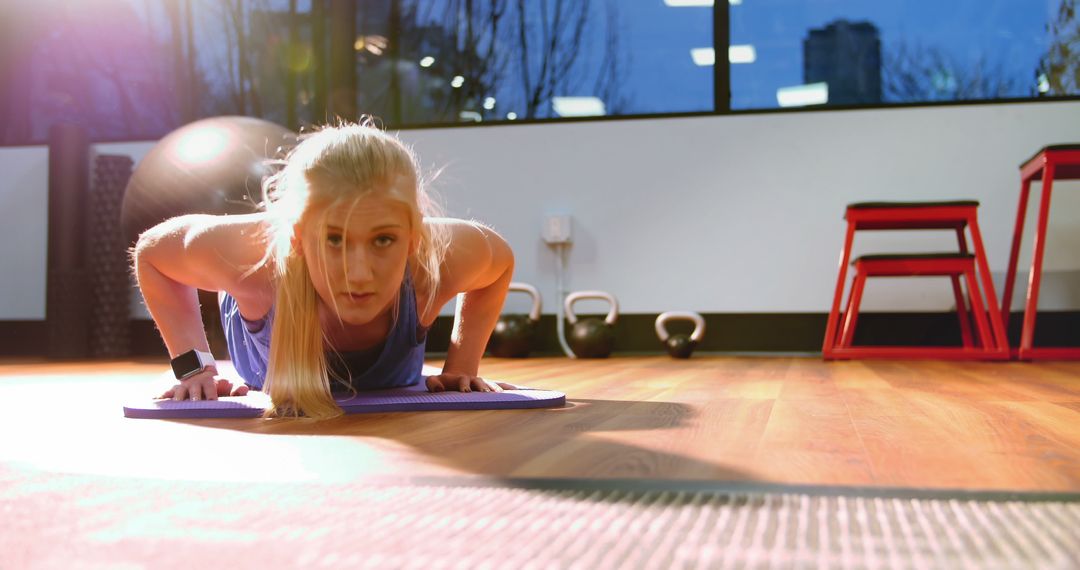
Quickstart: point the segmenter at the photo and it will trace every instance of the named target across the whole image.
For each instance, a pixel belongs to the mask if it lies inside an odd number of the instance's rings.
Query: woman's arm
[[[483,381],[477,376],[480,361],[501,311],[513,275],[514,263],[513,253],[506,241],[492,229],[475,223],[458,220],[446,220],[450,226],[451,242],[443,266],[437,299],[447,301],[460,293],[449,348],[442,375],[429,380],[429,388],[438,390],[439,386],[468,391],[474,386],[481,390],[499,388]]]
[[[134,253],[134,272],[147,307],[172,358],[192,349],[209,351],[196,290],[225,291],[235,295],[244,313],[258,312],[259,289],[269,289],[266,269],[250,270],[259,265],[265,251],[265,241],[258,215],[232,216],[189,215],[170,219],[144,232],[139,238]],[[183,398],[190,394],[193,399],[217,397],[217,389],[213,388],[216,369],[198,374],[181,383],[176,397]]]

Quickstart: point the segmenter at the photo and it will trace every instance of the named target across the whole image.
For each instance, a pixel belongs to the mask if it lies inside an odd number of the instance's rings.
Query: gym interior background
[[[944,8],[933,2],[805,4],[764,1],[743,4],[558,2],[563,24],[546,31],[558,47],[545,51],[537,6],[385,0],[356,11],[350,2],[167,2],[158,7],[117,0],[89,3],[9,3],[0,70],[6,77],[0,125],[2,184],[0,310],[7,354],[35,353],[44,345],[48,127],[55,122],[79,122],[89,133],[92,153],[128,155],[137,163],[159,137],[196,117],[229,114],[259,116],[299,130],[316,118],[372,114],[414,146],[430,171],[442,170],[434,185],[451,215],[484,220],[506,236],[518,256],[515,279],[538,286],[545,303],[544,327],[554,332],[556,252],[539,237],[547,215],[571,216],[574,240],[566,255],[566,290],[601,289],[616,295],[623,313],[618,350],[633,352],[660,350],[650,326],[656,313],[689,309],[705,315],[710,327],[703,351],[818,351],[834,282],[845,204],[858,200],[979,199],[979,215],[996,284],[1001,293],[1019,186],[1017,166],[1044,145],[1076,140],[1076,62],[1060,56],[1078,38],[1069,2],[1047,1],[1028,6],[959,2]],[[1080,305],[1080,197],[1063,182],[1052,210],[1040,305],[1049,314],[1039,331],[1051,344],[1068,345],[1076,338]],[[932,330],[950,327],[953,298],[941,279],[871,281],[863,310],[890,314],[886,323],[867,318],[861,334],[902,330],[900,341],[953,343]],[[938,238],[885,232],[856,242],[856,253],[935,248]],[[545,54],[564,67],[559,77],[541,67]],[[558,352],[551,333],[540,338],[540,352]],[[508,311],[527,312],[527,300],[512,296]],[[491,29],[492,7],[501,7],[503,28]],[[603,313],[603,304],[583,302],[579,311]],[[131,305],[135,321],[147,319],[136,298]],[[504,38],[520,22],[528,35]],[[1017,286],[1013,309],[1021,308],[1024,288]],[[1023,247],[1021,269],[1031,250]]]
[[[820,354],[850,202],[974,199],[997,293],[1002,293],[1020,186],[1018,166],[1046,145],[1080,142],[1079,32],[1074,0],[707,1],[233,0],[18,0],[0,5],[0,393],[10,405],[0,423],[0,504],[5,504],[0,560],[46,567],[174,561],[176,565],[422,566],[451,552],[463,564],[521,567],[529,559],[596,567],[667,567],[688,559],[704,566],[1066,567],[1076,558],[1080,477],[1077,363],[821,362]],[[496,228],[516,251],[516,280],[537,286],[545,305],[534,359],[485,359],[485,373],[567,392],[568,407],[541,413],[486,412],[350,417],[317,426],[236,420],[132,423],[121,416],[116,394],[142,394],[167,359],[135,291],[130,290],[131,359],[50,361],[48,320],[50,137],[59,124],[85,131],[92,156],[128,156],[136,165],[163,135],[196,119],[226,115],[256,116],[298,131],[329,118],[371,114],[416,149],[450,215],[480,220]],[[867,285],[860,340],[957,344],[953,294],[944,279],[881,279]],[[1080,346],[1080,184],[1056,183],[1040,299],[1039,342]],[[573,240],[565,253],[565,290],[601,289],[617,297],[621,310],[614,357],[605,361],[565,360],[555,339],[557,256],[540,231],[551,215],[570,216]],[[670,310],[697,311],[709,323],[703,344],[688,361],[668,359],[652,328],[656,315]],[[858,238],[854,253],[929,250],[956,246],[948,232],[880,232]],[[491,520],[512,521],[486,550],[434,541],[414,531],[417,519],[489,534]],[[651,526],[605,525],[621,516],[661,522],[690,500],[655,494],[673,489],[730,507]],[[928,524],[920,529],[858,528],[868,518],[895,524],[894,512]],[[361,511],[397,522],[372,544]],[[1015,344],[1027,273],[1020,271],[1010,327]],[[1034,207],[1029,207],[1020,268],[1030,265]],[[576,512],[554,522],[543,513],[548,498]],[[218,535],[237,529],[236,541],[261,548],[224,549]],[[527,313],[527,298],[511,296],[506,312]],[[404,474],[444,478],[436,486],[399,479]],[[583,302],[579,312],[603,314],[606,304]],[[176,535],[200,547],[176,550]],[[494,551],[520,536],[534,541]],[[237,491],[226,499],[219,492],[222,481]]]

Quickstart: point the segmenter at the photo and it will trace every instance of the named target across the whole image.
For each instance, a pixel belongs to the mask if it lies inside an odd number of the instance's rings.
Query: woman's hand
[[[247,385],[241,383],[235,386],[228,379],[218,376],[216,370],[210,368],[183,380],[160,396],[161,398],[177,400],[215,400],[219,397],[230,396],[243,396],[247,394],[249,389]]]
[[[471,375],[451,373],[443,373],[438,375],[428,376],[426,382],[427,389],[431,392],[453,391],[468,392],[474,391],[483,392],[500,392],[517,388],[517,386],[507,383],[498,382]]]
[[[445,390],[471,391],[475,386],[477,390],[495,390],[496,383],[488,383],[477,376],[484,350],[501,312],[513,273],[513,253],[504,239],[492,230],[476,223],[444,219],[440,222],[451,232],[451,247],[447,250],[441,273],[443,277],[439,283],[435,301],[424,316],[421,323],[430,324],[435,320],[443,304],[457,297],[455,317],[442,373],[428,382],[429,390],[436,391],[441,387]]]

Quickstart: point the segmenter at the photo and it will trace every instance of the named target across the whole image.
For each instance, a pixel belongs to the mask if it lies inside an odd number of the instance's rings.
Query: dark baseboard
[[[16,320],[0,321],[0,356],[45,356],[47,352],[49,335],[46,321]]]
[[[827,313],[715,313],[702,315],[706,323],[706,335],[697,350],[703,352],[735,352],[820,353],[828,317]],[[958,346],[961,342],[960,328],[955,313],[865,313],[860,315],[855,341],[856,345],[928,346]],[[665,351],[655,332],[655,313],[621,315],[615,326],[615,352],[636,353],[652,353]],[[1035,346],[1080,346],[1080,311],[1041,312],[1036,324]],[[536,354],[562,354],[556,335],[556,316],[544,315],[539,323],[535,348]],[[1010,318],[1009,327],[1010,344],[1019,344],[1023,313],[1017,313]],[[447,318],[445,338],[433,328],[429,348],[446,347],[451,323]],[[668,329],[671,334],[692,332],[692,323],[685,321],[672,321]]]
[[[48,357],[50,332],[47,321],[8,320],[0,322],[0,357]],[[163,359],[167,358],[167,351],[152,320],[130,320],[129,325],[129,350],[127,356],[154,356],[161,355]],[[72,358],[78,359],[91,358],[88,346],[86,356],[77,355]]]
[[[721,314],[704,314],[707,332],[698,350],[704,352],[803,352],[820,353],[827,315],[823,313],[725,313]],[[867,313],[860,316],[855,344],[942,346],[959,345],[960,329],[953,313]],[[0,356],[46,357],[48,353],[48,329],[45,321],[0,321]],[[655,314],[627,314],[620,317],[615,327],[615,353],[656,353],[664,351],[654,331]],[[1035,346],[1080,346],[1080,311],[1040,312],[1036,329]],[[167,356],[152,320],[132,320],[130,324],[130,356]],[[544,314],[538,326],[533,355],[562,354],[556,335],[556,316]],[[429,334],[428,352],[445,352],[449,342],[452,317],[439,317]],[[1014,346],[1018,343],[1023,318],[1021,313],[1014,313],[1009,322],[1010,341]],[[670,333],[690,333],[691,324],[686,321],[671,322]],[[220,341],[211,334],[215,353],[223,352]]]

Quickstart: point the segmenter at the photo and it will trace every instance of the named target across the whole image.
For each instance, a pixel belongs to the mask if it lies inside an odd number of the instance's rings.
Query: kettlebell
[[[705,330],[705,323],[703,317],[696,312],[680,311],[668,311],[659,315],[655,322],[655,329],[660,340],[665,346],[669,355],[674,358],[684,359],[689,358],[704,336]],[[681,334],[669,334],[665,325],[672,320],[688,320],[693,322],[695,327],[691,335]]]
[[[569,294],[564,302],[567,319],[572,327],[568,334],[567,342],[575,356],[579,358],[606,358],[611,354],[614,344],[614,325],[618,317],[618,303],[614,296],[602,291],[577,291]],[[573,304],[580,299],[599,299],[609,301],[610,309],[605,319],[589,318],[579,320],[573,311]]]
[[[500,316],[489,340],[488,349],[492,356],[508,358],[526,358],[531,350],[535,333],[541,314],[541,296],[537,288],[529,284],[521,282],[512,282],[508,287],[508,292],[524,292],[530,294],[533,300],[532,307],[528,315],[514,314]]]

